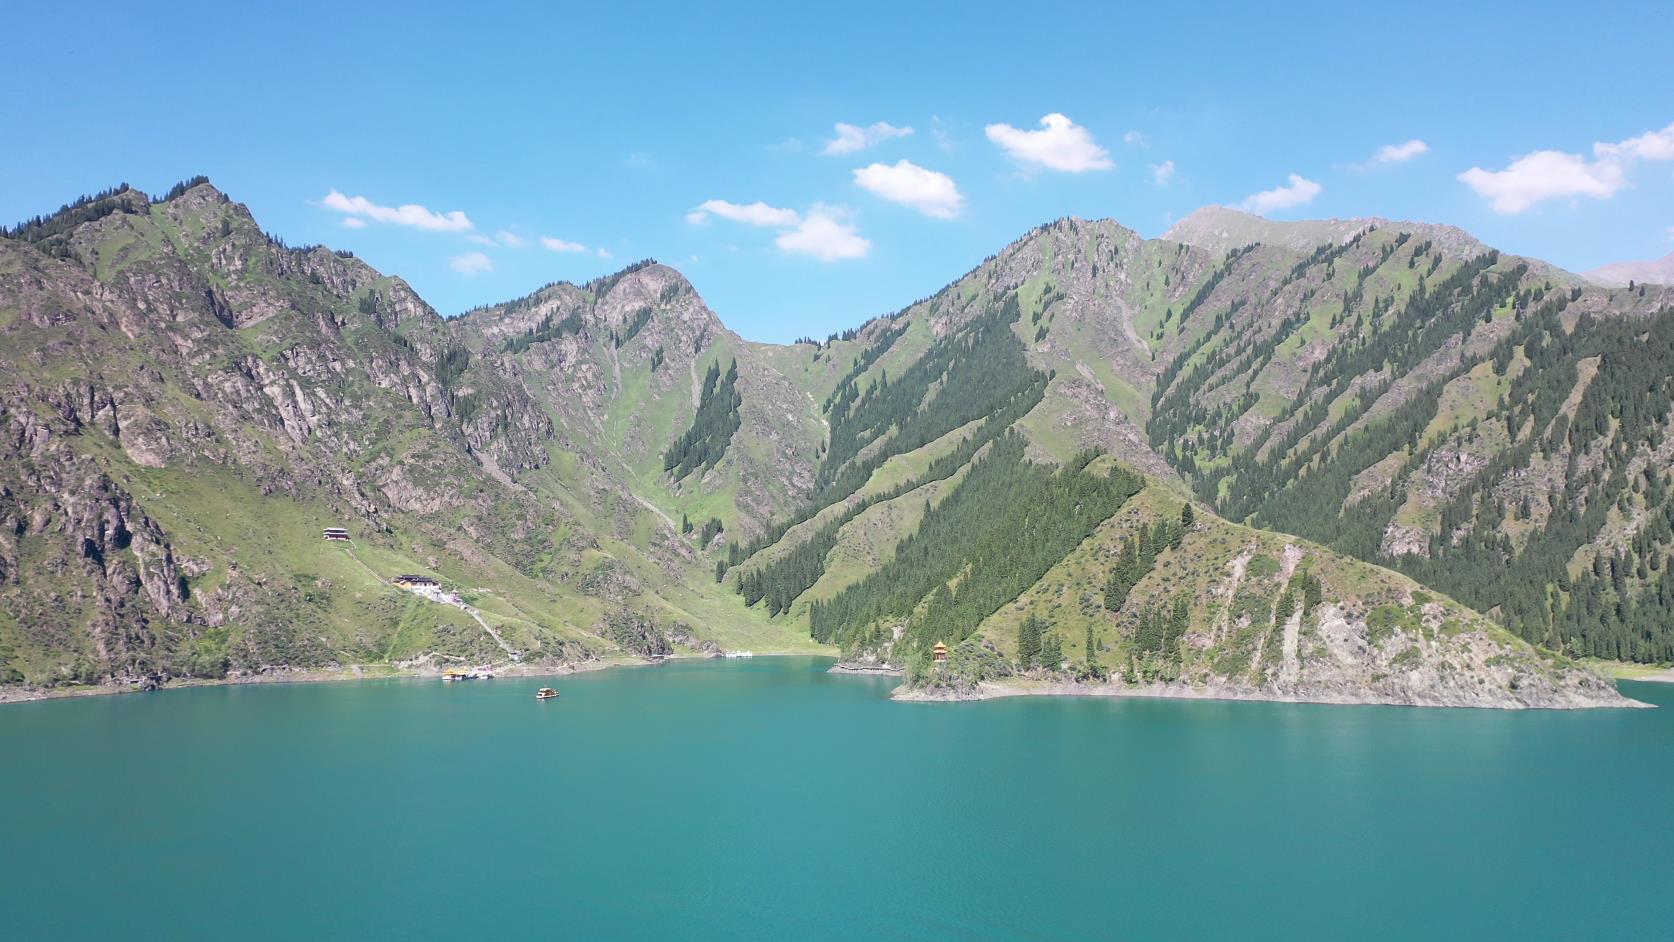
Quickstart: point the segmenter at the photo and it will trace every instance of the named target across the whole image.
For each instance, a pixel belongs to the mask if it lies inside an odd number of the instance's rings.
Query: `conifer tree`
[[[1061,667],[1063,660],[1063,653],[1062,640],[1056,631],[1046,633],[1042,641],[1039,658],[1041,666],[1049,670],[1057,670]]]
[[[1028,670],[1039,661],[1042,650],[1042,625],[1032,612],[1025,617],[1019,627],[1017,648],[1018,652],[1017,658],[1019,669]]]

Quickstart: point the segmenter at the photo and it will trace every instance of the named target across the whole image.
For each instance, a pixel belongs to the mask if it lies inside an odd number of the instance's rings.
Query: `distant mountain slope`
[[[813,399],[779,373],[759,349],[726,329],[677,270],[648,262],[582,286],[557,283],[519,300],[472,310],[452,324],[471,347],[513,361],[516,379],[544,408],[579,453],[600,464],[604,475],[623,479],[672,514],[684,513],[692,520],[722,518],[729,527],[752,534],[789,509],[792,500],[810,488],[812,468],[824,431]],[[704,379],[711,369],[723,376],[736,366],[736,410],[737,434],[714,439],[715,459],[676,477],[669,476],[669,450],[690,429],[703,398]]]
[[[1674,285],[1674,252],[1658,260],[1622,262],[1604,265],[1584,273],[1585,277],[1598,284],[1616,287],[1646,283],[1660,285]]]
[[[1309,542],[1235,525],[1201,513],[1181,527],[1179,497],[1153,484],[1139,493],[1011,604],[988,616],[942,665],[920,662],[914,666],[917,696],[970,697],[1064,685],[1065,692],[1131,691],[1154,695],[1474,707],[1581,706],[1619,703],[1606,683],[1562,657],[1537,650],[1453,601],[1387,570],[1335,554]],[[1045,627],[1042,647],[1058,651],[1070,668],[1056,671],[1020,667],[1022,628],[1030,621]],[[1112,579],[1131,568],[1137,579]]]
[[[774,647],[732,600],[686,570],[702,572],[693,535],[635,493],[592,427],[574,432],[560,422],[574,413],[531,393],[516,358],[436,314],[400,280],[384,277],[349,255],[284,246],[263,234],[245,210],[206,183],[193,180],[157,203],[126,188],[78,204],[0,239],[0,326],[7,368],[0,386],[0,667],[9,679],[48,683],[111,678],[133,682],[279,667],[502,658],[508,648],[530,659],[558,662],[736,637]],[[426,574],[459,588],[474,611],[427,602],[386,582],[402,571]],[[655,272],[644,270],[619,278],[622,293],[643,289]],[[599,319],[581,331],[595,349],[610,346]],[[352,531],[351,544],[325,542],[320,530],[338,524]],[[606,319],[628,303],[601,304]],[[778,646],[807,645],[792,632]],[[691,350],[669,357],[685,368]]]
[[[1297,698],[1522,705],[1618,701],[1587,672],[1528,648],[1447,596],[1492,612],[1524,638],[1567,651],[1655,659],[1674,642],[1656,620],[1668,592],[1667,363],[1668,291],[1603,291],[1548,267],[1502,257],[1452,228],[1377,222],[1273,223],[1220,208],[1193,214],[1171,239],[1147,240],[1110,221],[1061,220],[1035,229],[933,296],[822,342],[748,343],[727,330],[678,271],[649,260],[584,285],[561,283],[444,321],[405,285],[340,252],[284,247],[206,181],[189,181],[159,201],[121,188],[6,232],[0,243],[0,329],[10,370],[0,381],[0,668],[6,679],[52,684],[364,663],[430,664],[520,656],[549,663],[734,647],[789,651],[833,643],[855,658],[918,664],[939,641],[975,658],[1012,660],[1019,611],[1045,616],[1071,664],[1083,629],[1132,685],[1179,681]],[[1195,491],[1200,521],[1167,550],[1167,580],[1136,571],[1121,601],[1096,611],[1070,582],[1115,580],[1134,513],[1172,513]],[[1322,660],[1239,657],[1270,644],[1284,593],[1313,598],[1298,633],[1321,632]],[[1242,550],[1297,562],[1259,585],[1268,614],[1245,599],[1227,630],[1226,567]],[[400,572],[433,576],[462,603],[440,605],[388,584]],[[1342,555],[1397,565],[1441,590],[1423,602],[1405,579]],[[1220,520],[1211,511],[1313,540],[1258,533]],[[353,543],[325,542],[321,528],[349,527]]]
[[[1162,237],[1162,241],[1181,242],[1218,255],[1253,244],[1281,247],[1300,252],[1310,252],[1324,243],[1341,244],[1371,229],[1390,228],[1420,234],[1434,242],[1447,254],[1468,257],[1487,251],[1487,247],[1466,232],[1450,226],[1392,221],[1378,217],[1296,221],[1275,221],[1228,207],[1212,205],[1200,208],[1174,224]]]
[[[1277,224],[1222,207],[1196,213],[1171,234],[1210,246],[1141,238],[1111,223],[1064,219],[1030,233],[933,298],[915,305],[890,322],[922,350],[937,334],[1015,294],[1026,361],[1049,377],[1042,400],[1018,423],[1036,455],[1065,461],[1081,448],[1099,445],[1128,465],[1165,479],[1176,476],[1229,518],[1305,536],[1367,560],[1392,565],[1497,617],[1524,637],[1581,654],[1649,660],[1674,658],[1674,584],[1660,577],[1674,558],[1668,434],[1674,288],[1640,285],[1633,291],[1604,289],[1538,261],[1502,256],[1452,227],[1368,220]]]
[[[1583,653],[1652,660],[1674,656],[1669,584],[1659,577],[1671,554],[1667,448],[1674,291],[1603,291],[1547,266],[1490,252],[1451,254],[1439,242],[1391,225],[1303,254],[1262,246],[1228,252],[1160,343],[1169,364],[1153,387],[1147,438],[1210,501],[1231,518],[1307,536],[1367,559],[1386,562],[1499,617],[1525,637]]]
[[[832,433],[811,500],[767,536],[729,549],[728,567],[745,601],[793,617],[806,613],[816,638],[838,642],[855,658],[900,664],[925,655],[933,643],[971,644],[974,629],[1044,577],[1106,518],[1076,519],[1077,510],[1096,506],[1067,483],[1057,485],[1023,458],[1086,465],[1082,449],[1099,446],[1130,467],[1157,468],[1165,457],[1189,477],[1196,470],[1177,452],[1127,432],[1152,424],[1147,394],[1170,369],[1150,344],[1166,349],[1224,279],[1227,262],[1178,243],[1146,242],[1112,224],[1065,220],[1035,231],[939,294],[859,332],[862,350],[825,400]],[[1371,672],[1364,657],[1310,679],[1288,678],[1278,696],[1339,698]],[[1331,604],[1362,615],[1372,604],[1360,590],[1368,576],[1346,578]],[[1398,683],[1374,696],[1396,703],[1449,697],[1424,684],[1397,693]],[[1132,622],[1112,624],[1102,615],[1113,648],[1132,653]],[[1472,615],[1471,645],[1505,643]],[[1219,684],[1272,687],[1275,680],[1222,675]],[[1202,582],[1212,578],[1194,559],[1179,573]],[[1330,556],[1333,568],[1377,570]],[[1343,619],[1354,632],[1368,630],[1359,615]],[[1290,250],[1282,250],[1287,270],[1300,260]],[[808,349],[837,352],[840,343]],[[1401,582],[1387,572],[1373,581]]]

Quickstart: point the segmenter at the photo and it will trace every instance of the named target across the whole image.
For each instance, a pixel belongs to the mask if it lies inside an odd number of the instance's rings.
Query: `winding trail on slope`
[[[514,660],[521,660],[521,654],[513,649],[481,615],[478,610],[461,602],[462,603],[454,603],[474,619],[505,653]]]
[[[521,659],[521,654],[511,647],[483,617],[478,609],[463,602],[453,602],[443,601],[439,604],[449,604],[461,609],[480,625],[496,644],[510,657],[515,660]],[[388,582],[360,558],[351,545],[344,548],[349,557],[382,585],[389,586]],[[397,637],[392,637],[390,649],[386,652],[385,661],[389,660]],[[419,596],[429,599],[428,595]]]

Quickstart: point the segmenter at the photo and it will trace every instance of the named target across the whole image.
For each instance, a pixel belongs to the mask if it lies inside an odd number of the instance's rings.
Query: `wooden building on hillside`
[[[426,588],[437,588],[440,584],[438,580],[426,576],[410,574],[402,574],[391,580],[392,584],[403,589]]]
[[[932,653],[933,661],[937,663],[945,662],[949,654],[949,648],[944,642],[937,642],[932,649]]]

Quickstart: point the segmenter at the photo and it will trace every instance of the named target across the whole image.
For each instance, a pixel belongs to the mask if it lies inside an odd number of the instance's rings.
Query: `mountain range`
[[[1607,286],[1620,287],[1645,282],[1660,285],[1674,284],[1674,251],[1660,259],[1652,261],[1636,261],[1612,263],[1588,271],[1584,274],[1588,279]]]
[[[444,319],[406,284],[341,251],[284,245],[204,178],[192,178],[157,200],[126,186],[85,198],[0,234],[0,681],[43,688],[382,664],[416,668],[512,659],[547,666],[725,650],[840,651],[852,666],[901,669],[924,695],[966,696],[995,683],[1048,682],[1149,691],[1358,702],[1557,707],[1622,702],[1576,655],[1656,662],[1674,658],[1670,406],[1674,398],[1674,287],[1601,285],[1538,261],[1505,256],[1453,227],[1372,219],[1288,223],[1210,206],[1151,241],[1109,220],[1062,219],[1033,230],[933,296],[819,342],[755,344],[730,332],[678,270],[647,260],[586,284],[552,283],[525,297]],[[439,584],[416,593],[391,583],[409,573]]]

